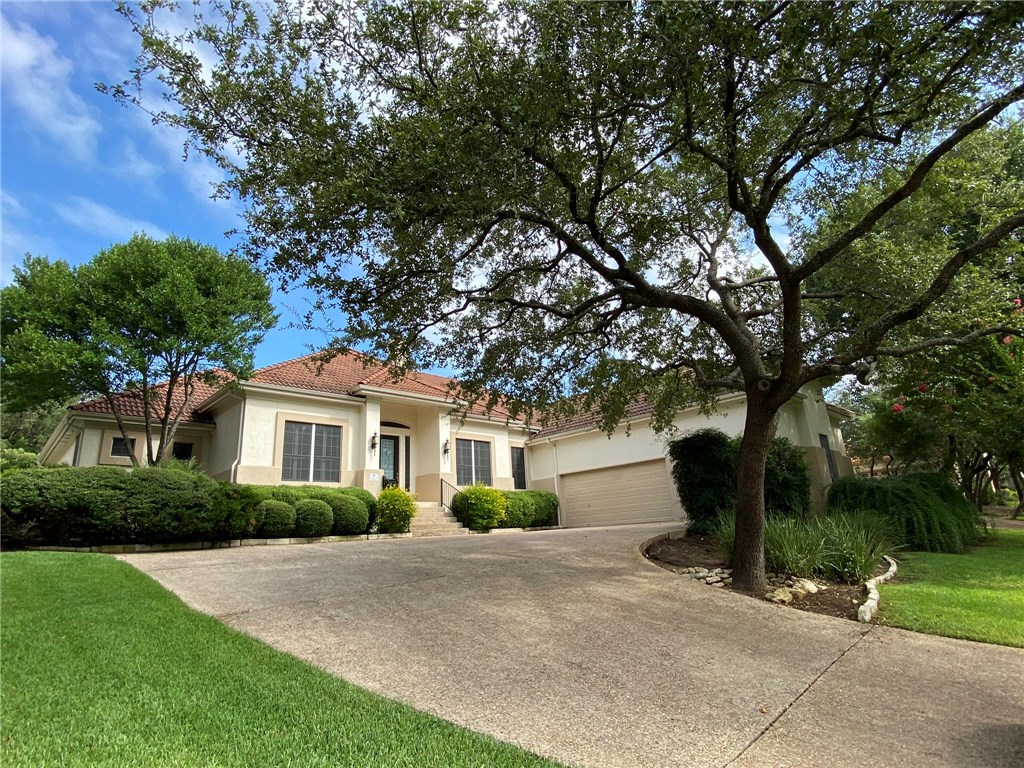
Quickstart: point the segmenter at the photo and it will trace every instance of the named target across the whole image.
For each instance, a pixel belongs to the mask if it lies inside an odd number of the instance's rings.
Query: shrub
[[[734,511],[736,499],[736,476],[739,452],[740,438],[730,438],[719,430],[710,428],[697,431],[670,443],[669,455],[672,460],[672,474],[680,500],[687,512],[690,532],[697,534],[708,533],[716,529],[720,515]],[[765,471],[765,509],[770,516],[804,517],[810,508],[810,475],[803,451],[785,438],[775,437],[770,445]]]
[[[829,512],[849,513],[864,512],[874,513],[887,521],[891,527],[896,543],[912,550],[944,552],[960,552],[978,538],[978,519],[975,510],[946,480],[923,473],[880,479],[850,477],[841,479],[831,486],[828,497]]]
[[[408,532],[410,524],[416,510],[413,497],[397,486],[383,489],[377,499],[376,508],[377,513],[376,524],[379,533],[401,533]]]
[[[269,486],[266,490],[266,499],[284,502],[293,505],[306,496],[299,487],[291,486]]]
[[[366,530],[369,531],[375,522],[376,518],[376,511],[377,499],[371,492],[363,488],[352,487],[340,488],[339,492],[356,498],[362,501],[367,509],[369,518]]]
[[[263,519],[262,535],[267,538],[284,538],[290,536],[295,527],[296,519],[296,512],[295,507],[288,503],[272,499],[269,499],[260,503],[257,514]]]
[[[828,547],[817,520],[809,521],[795,518],[775,517],[766,520],[765,533],[765,562],[768,570],[810,579],[822,570]]]
[[[785,438],[777,437],[772,440],[767,459],[765,471],[765,504],[767,513],[774,516],[803,517],[809,512],[811,479],[804,452]],[[734,443],[738,458],[739,440],[735,439]]]
[[[452,498],[452,512],[458,520],[469,529],[477,531],[487,531],[500,525],[505,518],[508,507],[508,501],[502,492],[488,486],[477,484],[466,488],[460,491]]]
[[[672,474],[680,500],[687,512],[690,533],[702,534],[712,532],[721,514],[734,510],[736,486],[736,450],[730,438],[720,430],[708,428],[697,431],[669,443],[669,453],[672,463]]]
[[[872,577],[875,569],[884,555],[890,554],[893,550],[890,527],[884,520],[876,515],[863,513],[855,515],[831,515],[816,521],[823,532],[827,552],[823,560],[821,572],[824,577],[836,581],[851,583],[863,582]]]
[[[369,523],[369,516],[367,508],[361,499],[353,495],[340,493],[332,506],[334,517],[333,534],[338,535],[352,535],[365,533]]]
[[[5,448],[0,449],[0,473],[6,473],[13,470],[28,469],[35,467],[36,465],[37,454],[18,448]]]
[[[333,512],[330,505],[326,502],[315,498],[307,498],[301,500],[294,505],[295,513],[295,528],[294,535],[298,537],[318,537],[330,535],[333,525]]]
[[[219,495],[215,502],[218,507],[217,517],[221,522],[224,538],[252,537],[263,525],[260,503],[268,498],[264,487],[221,482]]]
[[[535,513],[535,505],[533,499],[523,492],[509,491],[501,492],[506,501],[506,514],[499,524],[500,528],[525,528],[532,526]]]
[[[159,543],[181,541],[209,540],[225,534],[217,513],[225,510],[225,506],[215,504],[220,494],[218,484],[205,475],[187,473],[160,467],[142,467],[127,473],[125,509],[133,540],[146,543]]]
[[[558,525],[558,514],[559,504],[557,494],[547,491],[532,490],[518,492],[533,501],[534,512],[530,527],[553,526]]]

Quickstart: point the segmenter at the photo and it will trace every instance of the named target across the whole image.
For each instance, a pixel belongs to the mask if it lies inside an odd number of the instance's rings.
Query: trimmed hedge
[[[338,535],[353,535],[365,533],[369,525],[369,515],[367,507],[361,499],[353,495],[340,494],[332,507],[334,515],[333,534]]]
[[[377,499],[377,512],[376,527],[379,533],[404,533],[409,531],[411,521],[415,514],[416,509],[413,497],[402,489],[396,486],[382,489]]]
[[[532,501],[534,506],[533,519],[531,523],[531,527],[558,526],[559,501],[555,493],[547,491],[530,490],[517,492],[524,495]]]
[[[669,443],[669,455],[672,461],[672,476],[680,499],[689,519],[689,533],[706,534],[715,530],[720,516],[735,512],[737,472],[740,438],[731,438],[719,429],[708,428],[693,432]],[[768,516],[805,517],[810,509],[810,473],[802,450],[785,438],[775,437],[770,447],[765,470],[765,505]]]
[[[831,486],[828,496],[828,510],[849,513],[865,512],[880,515],[889,523],[898,544],[912,550],[943,552],[961,552],[978,538],[980,521],[975,509],[950,482],[940,475],[932,473],[916,473],[884,478],[842,478]]]
[[[291,536],[296,524],[296,511],[294,506],[286,502],[273,499],[269,499],[258,504],[258,513],[263,521],[261,536],[268,538],[285,538]]]
[[[549,526],[557,525],[558,517],[558,499],[554,493],[542,491],[501,491],[507,502],[505,516],[496,527],[505,528],[523,528]]]
[[[300,499],[295,505],[295,512],[296,518],[294,536],[301,537],[320,537],[330,535],[335,520],[331,506],[325,501],[313,498]]]
[[[458,521],[471,530],[478,531],[486,531],[499,526],[505,521],[509,503],[506,496],[503,492],[489,486],[478,484],[462,489],[452,499],[452,511]]]
[[[365,527],[365,532],[369,532],[375,523],[376,519],[377,499],[371,492],[363,488],[351,487],[337,489],[341,494],[353,497],[361,501],[367,509],[368,517],[368,521]]]

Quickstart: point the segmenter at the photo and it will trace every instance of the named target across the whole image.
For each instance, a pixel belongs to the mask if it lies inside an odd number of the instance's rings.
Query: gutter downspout
[[[246,406],[246,401],[244,395],[240,399],[241,406],[240,411],[240,420],[238,433],[238,440],[236,454],[236,458],[232,465],[230,476],[232,483],[237,483],[237,471],[240,464],[244,434],[244,430]]]

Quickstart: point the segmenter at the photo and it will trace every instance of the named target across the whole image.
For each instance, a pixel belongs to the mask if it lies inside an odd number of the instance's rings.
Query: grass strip
[[[906,553],[901,559],[897,582],[881,585],[880,623],[924,633],[1024,648],[1024,530],[997,529],[994,535],[979,542],[967,554],[947,554],[918,552]]]
[[[4,766],[407,766],[419,768],[427,766],[555,766],[552,762],[355,687],[186,607],[177,597],[128,565],[104,555],[17,552],[0,555],[0,677],[3,703],[0,722]]]

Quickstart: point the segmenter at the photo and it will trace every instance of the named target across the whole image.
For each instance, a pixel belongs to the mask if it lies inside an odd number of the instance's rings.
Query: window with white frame
[[[342,428],[338,426],[289,421],[285,421],[283,452],[282,480],[287,481],[314,482],[340,482],[340,477]]]
[[[456,483],[460,486],[472,485],[476,483],[491,485],[491,442],[465,439],[456,439]]]

